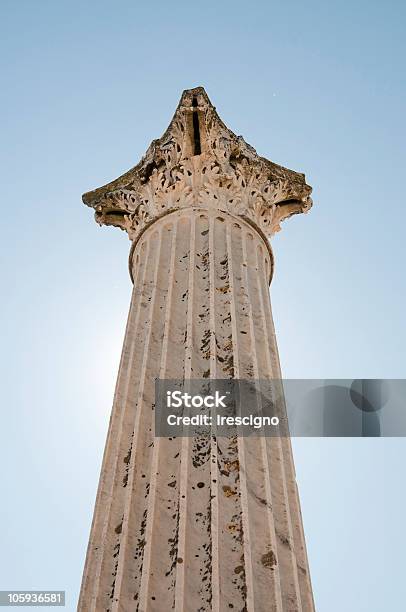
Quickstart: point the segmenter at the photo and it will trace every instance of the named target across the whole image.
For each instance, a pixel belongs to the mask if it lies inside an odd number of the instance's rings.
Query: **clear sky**
[[[238,1],[172,2],[3,0],[0,7],[2,230],[1,234],[2,268],[2,402],[0,538],[0,589],[67,589],[67,611],[75,610],[131,289],[127,268],[128,240],[118,229],[97,227],[90,210],[81,204],[81,194],[118,176],[138,161],[152,139],[164,132],[183,89],[203,84],[225,123],[269,159],[305,173],[315,192],[312,212],[287,221],[273,242],[276,270],[271,292],[284,376],[294,378],[405,378],[405,209],[404,200],[405,4],[400,1]],[[406,595],[404,575],[405,439],[300,440],[293,443],[316,603],[318,612],[402,612]]]

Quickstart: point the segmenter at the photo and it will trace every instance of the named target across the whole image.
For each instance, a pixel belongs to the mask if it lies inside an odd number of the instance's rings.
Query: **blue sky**
[[[173,2],[2,1],[0,9],[2,222],[2,432],[0,589],[67,589],[67,611],[75,609],[131,289],[127,268],[129,242],[121,231],[96,227],[90,210],[81,204],[81,194],[118,176],[137,162],[153,138],[160,136],[168,124],[183,89],[203,84],[225,123],[271,160],[305,173],[314,190],[314,207],[309,215],[292,218],[273,240],[276,268],[271,292],[283,372],[289,378],[405,378],[405,282],[404,131],[404,4],[400,2]],[[293,443],[316,602],[318,612],[398,612],[406,595],[402,566],[404,493],[402,465],[406,458],[405,440],[301,440]]]

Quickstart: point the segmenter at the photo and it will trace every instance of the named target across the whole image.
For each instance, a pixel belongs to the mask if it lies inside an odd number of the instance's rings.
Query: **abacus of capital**
[[[116,226],[126,231],[131,241],[130,272],[134,285],[78,607],[79,612],[182,611],[313,612],[314,606],[290,441],[287,437],[253,437],[159,438],[154,436],[154,379],[276,379],[281,377],[268,288],[273,273],[273,257],[269,239],[284,219],[311,208],[310,189],[303,176],[260,157],[252,147],[223,124],[203,88],[185,90],[169,127],[160,139],[154,140],[139,164],[114,181],[83,196],[84,203],[93,208],[98,224]]]

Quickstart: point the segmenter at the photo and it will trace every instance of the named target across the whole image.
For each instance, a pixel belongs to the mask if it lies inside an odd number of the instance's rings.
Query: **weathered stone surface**
[[[134,287],[78,608],[81,612],[100,611],[183,611],[312,612],[314,608],[290,442],[287,438],[217,438],[154,438],[154,378],[170,379],[233,378],[280,378],[280,370],[268,288],[274,265],[268,239],[284,218],[311,207],[310,189],[300,175],[259,157],[252,148],[223,125],[202,88],[186,91],[167,131],[161,139],[154,141],[140,164],[112,183],[84,196],[85,203],[95,208],[97,222],[126,229],[133,243],[129,261]]]
[[[180,208],[213,206],[219,210],[243,217],[254,223],[269,237],[280,228],[280,222],[293,214],[307,211],[312,206],[311,189],[306,183],[303,175],[287,169],[257,155],[256,151],[240,137],[231,132],[221,121],[202,87],[184,92],[174,116],[164,135],[159,140],[154,140],[140,163],[122,176],[105,186],[83,195],[83,202],[95,209],[96,219],[100,224],[117,226],[127,231],[131,240],[136,240],[145,227],[164,214]]]

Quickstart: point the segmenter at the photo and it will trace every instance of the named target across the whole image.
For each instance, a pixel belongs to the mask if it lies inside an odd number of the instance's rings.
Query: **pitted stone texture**
[[[268,291],[268,280],[271,263],[266,244],[250,225],[221,213],[191,210],[170,214],[147,229],[134,252],[134,290],[83,582],[79,611],[190,610],[307,611],[314,610],[289,439],[271,438],[153,438],[154,378],[278,378],[280,373]]]

